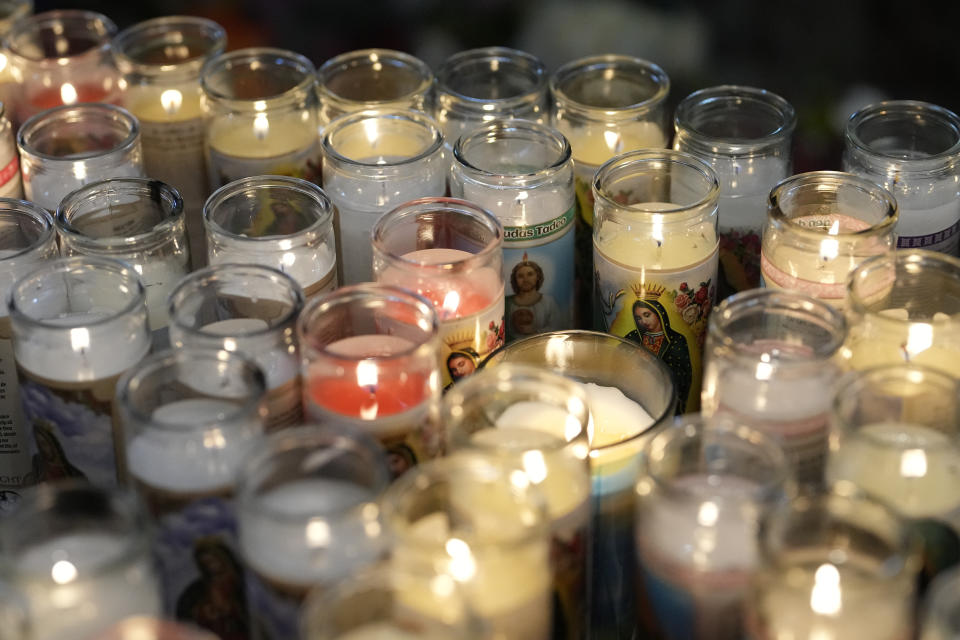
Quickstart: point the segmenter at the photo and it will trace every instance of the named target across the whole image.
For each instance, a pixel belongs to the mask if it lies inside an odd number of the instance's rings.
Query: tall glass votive
[[[551,531],[551,558],[554,592],[553,637],[571,640],[587,637],[589,620],[588,573],[591,478],[590,474],[588,433],[591,429],[586,390],[575,381],[542,369],[520,364],[503,364],[479,372],[444,395],[443,421],[448,449],[452,451],[467,449],[502,460],[521,468],[546,499]]]
[[[259,443],[263,428],[265,381],[258,365],[240,354],[210,349],[163,351],[147,358],[118,380],[117,403],[123,429],[127,471],[151,515],[158,532],[153,547],[164,587],[164,612],[222,635],[235,635],[250,628],[244,600],[243,575],[235,538],[236,518],[232,500],[243,457]],[[218,598],[218,607],[211,607],[210,597]],[[222,585],[210,593],[212,585]]]
[[[771,189],[792,173],[791,142],[796,123],[796,113],[792,105],[779,96],[766,90],[743,86],[725,85],[699,90],[684,98],[677,107],[674,119],[675,136],[674,148],[691,154],[710,164],[720,180],[719,213],[720,248],[719,297],[723,299],[736,292],[758,287],[760,278],[761,233],[766,219],[766,204]]]
[[[442,129],[448,146],[452,146],[458,138],[486,122],[496,119],[518,118],[546,123],[550,115],[547,79],[544,63],[534,55],[505,47],[488,47],[462,51],[447,58],[438,69],[434,114]]]
[[[687,415],[649,440],[644,450],[645,467],[638,486],[637,545],[642,626],[649,636],[674,639],[741,640],[744,629],[741,608],[758,561],[757,537],[762,518],[771,508],[793,496],[793,479],[784,452],[772,438],[736,422]]]
[[[422,576],[429,579],[409,582],[398,594],[398,605],[413,622],[457,624],[476,620],[490,636],[507,640],[546,640],[551,637],[551,583],[549,519],[544,498],[521,469],[466,451],[420,465],[395,481],[380,500],[386,528],[394,540],[390,567],[397,576]],[[447,607],[453,588],[463,589],[463,607]]]
[[[320,158],[314,66],[307,58],[290,51],[268,48],[245,48],[220,55],[205,65],[200,79],[209,111],[206,146],[211,183],[213,190],[241,178],[262,175],[281,175],[297,177],[319,184],[320,174]]]
[[[322,64],[317,71],[317,89],[319,96],[319,120],[322,128],[337,117],[350,113],[368,110],[411,110],[432,113],[432,91],[434,84],[434,75],[429,66],[419,59],[406,53],[389,49],[374,48],[351,51],[331,58]]]
[[[374,263],[373,268],[376,281],[409,289],[429,300],[439,314],[443,385],[445,389],[477,368],[485,356],[504,343],[504,285],[502,275],[503,228],[497,218],[477,205],[462,200],[449,198],[424,198],[401,205],[378,219],[373,232]]]
[[[191,258],[198,267],[206,262],[205,236],[202,220],[202,207],[209,193],[209,185],[204,146],[206,128],[200,80],[201,69],[206,62],[222,53],[228,36],[221,26],[206,18],[186,16],[166,16],[140,22],[124,30],[113,39],[112,53],[125,82],[123,102],[140,123],[146,175],[174,186],[182,193]]]
[[[528,364],[560,373],[585,385],[592,422],[590,462],[592,481],[592,514],[590,556],[591,630],[605,638],[632,638],[637,626],[636,585],[636,549],[634,529],[636,497],[634,488],[639,476],[641,450],[650,435],[659,431],[672,421],[676,406],[675,389],[671,373],[663,362],[636,343],[604,333],[585,331],[569,331],[542,334],[516,341],[493,353],[484,363],[485,368],[495,368],[503,363]]]
[[[151,341],[145,302],[145,291],[138,274],[130,267],[114,259],[85,256],[52,260],[25,274],[12,288],[7,302],[14,336],[14,351],[20,384],[20,395],[26,420],[31,427],[29,438],[34,481],[45,482],[80,476],[99,486],[115,485],[122,470],[123,459],[114,402],[117,379],[148,353]]]
[[[19,94],[19,87],[13,73],[12,64],[5,43],[0,46],[0,101],[4,106],[8,118],[12,117],[17,111],[17,102]],[[6,0],[0,4],[0,38],[5,38],[15,24],[32,13],[34,9],[34,0]]]
[[[127,262],[140,276],[146,291],[146,304],[155,347],[163,348],[168,344],[167,331],[169,320],[166,307],[167,297],[174,287],[189,271],[189,255],[185,231],[183,201],[177,189],[159,181],[143,178],[116,178],[89,184],[67,195],[60,203],[55,220],[64,256],[83,255],[110,257]]]
[[[120,79],[110,54],[110,43],[117,30],[116,25],[105,15],[93,11],[66,9],[43,12],[24,18],[13,25],[4,40],[13,76],[20,89],[15,122],[22,123],[38,112],[58,106],[82,103],[110,103],[119,101]]]
[[[960,618],[957,613],[960,609],[960,567],[952,569],[937,577],[931,586],[923,604],[919,638],[923,640],[956,640],[960,635]]]
[[[942,253],[916,249],[902,249],[863,261],[851,274],[847,284],[847,311],[849,326],[849,337],[841,353],[846,369],[863,370],[882,365],[904,363],[924,365],[960,377],[960,260]]]
[[[675,375],[679,413],[694,412],[699,408],[702,368],[701,363],[709,313],[715,301],[719,243],[717,227],[719,184],[716,174],[708,165],[690,155],[673,151],[638,151],[619,156],[601,167],[594,180],[595,216],[594,222],[595,328],[636,341],[664,361]]]
[[[504,226],[504,250],[503,279],[511,284],[512,294],[506,296],[506,341],[548,331],[573,328],[574,306],[574,198],[573,171],[569,145],[562,135],[546,126],[519,120],[500,120],[489,123],[462,137],[456,142],[450,183],[452,195],[480,205],[498,217]]]
[[[818,171],[793,176],[776,185],[769,196],[767,219],[763,232],[761,255],[761,285],[773,289],[793,289],[843,308],[846,282],[853,269],[866,258],[891,251],[895,246],[895,227],[898,217],[897,203],[890,193],[870,180],[842,172]]]
[[[361,113],[345,116],[329,124],[325,130],[323,140],[323,184],[339,211],[339,226],[343,260],[343,280],[346,285],[372,280],[371,231],[379,217],[396,206],[421,197],[445,195],[448,164],[443,152],[443,137],[436,123],[426,115],[409,111]]]
[[[939,106],[919,101],[887,101],[866,106],[852,115],[845,126],[843,169],[871,180],[886,188],[897,199],[899,218],[896,227],[898,248],[922,248],[956,256],[960,239],[960,118],[955,113]]]
[[[334,231],[335,206],[323,190],[314,184],[298,178],[282,176],[254,176],[237,180],[219,189],[210,196],[204,207],[204,220],[207,236],[208,259],[211,265],[229,263],[265,265],[279,269],[298,282],[308,297],[336,289],[338,280],[337,249]]]
[[[143,507],[129,490],[97,488],[83,482],[65,482],[55,485],[39,487],[27,492],[15,513],[0,519],[0,576],[22,595],[27,605],[27,637],[36,640],[55,640],[78,637],[93,637],[130,615],[160,615],[161,601],[160,588],[150,555],[150,541]]]
[[[391,480],[382,448],[373,439],[355,431],[306,427],[273,434],[260,450],[247,457],[240,473],[238,507],[240,546],[248,570],[246,579],[248,604],[256,631],[254,637],[297,640],[302,603],[311,587],[332,588],[363,567],[382,559],[389,547],[376,502]]]
[[[18,499],[20,490],[32,482],[33,468],[30,440],[30,425],[25,419],[20,400],[21,395],[14,360],[12,327],[5,302],[0,309],[0,422],[3,426],[3,443],[0,447],[0,514],[13,507]],[[0,295],[5,300],[18,279],[34,268],[58,255],[56,233],[49,213],[32,203],[18,200],[0,199]]]
[[[297,319],[304,306],[303,291],[292,278],[272,268],[256,265],[225,264],[208,267],[194,272],[181,280],[169,297],[170,341],[173,348],[189,351],[200,348],[242,352],[257,363],[266,377],[266,404],[265,427],[270,431],[301,424],[303,415],[302,407],[299,353],[295,327]]]
[[[800,497],[780,508],[769,517],[760,538],[760,568],[755,576],[745,610],[748,628],[745,637],[751,640],[785,637],[801,640],[857,640],[863,638],[891,640],[913,637],[914,586],[918,562],[912,538],[899,518],[879,504],[862,497],[839,494]]]
[[[54,213],[65,196],[85,184],[111,178],[143,176],[139,122],[130,113],[119,107],[103,104],[84,104],[73,106],[64,106],[41,112],[24,123],[17,135],[17,143],[21,158],[24,190],[26,198]]]
[[[796,292],[753,288],[730,297],[716,307],[712,314],[707,337],[702,394],[702,413],[706,416],[728,416],[738,423],[754,428],[774,438],[783,446],[798,482],[814,487],[822,486],[828,444],[830,403],[841,372],[837,358],[846,336],[847,325],[842,314],[827,303]]]
[[[306,415],[313,421],[357,429],[368,433],[379,440],[386,449],[392,475],[398,476],[421,461],[439,456],[442,450],[439,416],[440,386],[439,358],[440,342],[437,315],[429,301],[398,287],[365,283],[346,287],[310,302],[301,314],[297,324],[297,335],[302,352],[303,402]]]

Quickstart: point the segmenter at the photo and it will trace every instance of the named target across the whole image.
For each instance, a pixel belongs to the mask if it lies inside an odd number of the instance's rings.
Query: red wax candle
[[[453,274],[449,275],[438,275],[434,278],[420,280],[413,289],[432,303],[442,321],[465,317],[484,311],[493,303],[498,287],[495,274],[490,278],[481,270],[470,277]],[[404,259],[419,262],[426,265],[450,263],[470,258],[474,255],[464,251],[440,248],[414,251],[404,255]],[[410,287],[409,283],[397,282]]]

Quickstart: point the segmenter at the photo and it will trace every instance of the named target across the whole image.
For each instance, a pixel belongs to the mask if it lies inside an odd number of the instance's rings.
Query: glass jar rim
[[[0,259],[0,265],[9,264],[7,261],[15,260],[35,251],[48,244],[57,235],[52,215],[44,208],[30,201],[8,198],[0,198],[0,216],[12,215],[25,217],[39,224],[41,231],[36,241],[31,245]]]
[[[79,103],[70,105],[62,105],[37,113],[25,121],[17,133],[17,146],[23,154],[41,159],[47,162],[67,163],[108,157],[118,153],[124,153],[137,145],[140,139],[140,123],[128,110],[115,105],[103,103]],[[109,150],[95,150],[67,156],[58,156],[39,151],[30,143],[30,135],[42,128],[56,122],[65,121],[72,123],[82,121],[84,116],[92,116],[102,120],[121,124],[127,132],[125,138]]]
[[[10,31],[2,39],[4,49],[16,59],[26,61],[34,65],[57,67],[62,66],[61,60],[78,60],[99,55],[108,51],[111,47],[111,41],[118,29],[115,23],[107,16],[99,12],[82,9],[57,9],[26,16],[15,22]],[[98,24],[101,28],[95,33],[100,41],[92,44],[89,48],[70,56],[42,57],[27,57],[17,45],[17,39],[28,34],[50,28],[54,25],[73,21],[77,22]]]
[[[316,82],[315,67],[309,59],[298,53],[284,49],[269,47],[250,47],[223,53],[208,60],[201,69],[201,86],[205,95],[214,101],[230,106],[233,110],[261,112],[269,108],[268,101],[278,106],[297,101],[298,98],[305,97],[308,101],[312,101],[314,94],[313,90]],[[271,66],[288,66],[303,77],[296,84],[278,93],[254,98],[238,98],[211,87],[210,79],[216,74],[230,72],[233,66],[249,66],[255,62],[262,67],[265,60]]]
[[[223,53],[227,42],[227,35],[225,29],[215,21],[198,16],[172,15],[144,20],[121,31],[114,38],[112,44],[112,53],[121,72],[127,73],[134,72],[146,75],[198,75],[206,61]],[[166,43],[171,33],[178,28],[193,30],[201,35],[205,49],[196,55],[175,62],[155,63],[138,60],[134,53],[134,43],[146,40],[157,44]]]
[[[414,110],[368,110],[345,114],[331,121],[324,129],[321,142],[324,154],[339,163],[351,166],[365,168],[375,168],[398,167],[417,163],[438,154],[444,147],[444,139],[440,127],[432,117]],[[394,160],[386,164],[367,162],[343,155],[336,148],[332,137],[350,127],[354,127],[364,121],[383,120],[389,122],[411,122],[430,132],[432,141],[415,155]]]
[[[873,158],[894,163],[901,172],[914,170],[920,172],[929,171],[929,164],[949,163],[960,158],[960,117],[950,110],[928,102],[909,100],[893,100],[871,104],[852,114],[845,125],[844,140],[853,150]],[[921,116],[926,120],[933,120],[954,132],[954,142],[941,152],[924,157],[913,159],[880,151],[874,148],[861,137],[859,129],[873,122],[892,116],[916,120]]]
[[[510,119],[497,119],[484,124],[480,127],[458,138],[452,149],[456,165],[476,175],[493,177],[517,179],[521,178],[534,180],[550,177],[569,165],[571,158],[571,147],[565,136],[557,130],[533,121],[512,118]],[[467,158],[467,149],[471,144],[483,141],[500,141],[521,138],[525,135],[537,137],[543,144],[543,148],[556,148],[556,154],[553,161],[538,169],[531,171],[513,173],[490,171],[478,166]]]
[[[547,88],[548,80],[544,63],[536,56],[527,52],[507,47],[495,46],[464,50],[451,55],[441,64],[436,73],[437,91],[438,95],[447,95],[455,98],[463,104],[478,106],[490,103],[506,105],[525,102],[545,92]],[[485,98],[467,95],[453,89],[450,82],[462,65],[480,63],[491,59],[512,64],[513,69],[528,71],[534,82],[531,88],[516,94],[499,98]]]
[[[876,320],[888,326],[904,327],[914,323],[910,321],[885,315],[872,309],[863,296],[858,291],[858,283],[872,275],[875,271],[890,270],[895,275],[897,268],[902,264],[914,269],[919,269],[925,266],[935,267],[939,266],[949,268],[956,272],[960,279],[960,259],[941,252],[921,249],[899,249],[866,258],[851,271],[846,284],[847,300],[851,311],[861,315],[870,315],[872,320]]]
[[[602,112],[604,119],[619,120],[632,119],[649,112],[664,103],[669,93],[671,83],[668,75],[660,66],[644,59],[632,56],[615,54],[605,54],[586,57],[571,61],[558,68],[550,78],[550,89],[555,100],[566,108],[571,108],[582,114],[598,111]],[[563,88],[573,78],[579,75],[604,73],[617,68],[634,70],[650,77],[657,88],[653,94],[640,102],[615,108],[602,107],[572,99]]]
[[[382,48],[365,48],[342,53],[327,60],[317,70],[317,92],[323,97],[343,103],[368,104],[373,105],[390,103],[409,95],[416,95],[427,91],[434,84],[434,74],[427,64],[413,55],[397,50]],[[383,63],[384,59],[394,66],[408,68],[420,76],[420,82],[414,90],[408,93],[394,98],[375,100],[355,100],[332,91],[327,83],[345,68],[363,67],[365,59],[372,64]]]

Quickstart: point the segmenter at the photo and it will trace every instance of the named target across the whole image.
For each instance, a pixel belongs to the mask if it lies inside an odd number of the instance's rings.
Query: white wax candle
[[[589,126],[582,129],[573,129],[564,132],[570,142],[574,163],[581,165],[591,174],[586,180],[590,181],[597,168],[608,160],[629,151],[646,148],[664,148],[667,143],[667,138],[662,128],[657,123],[646,121],[633,121],[618,124],[614,126]]]
[[[208,165],[212,187],[216,188],[240,178],[259,175],[292,175],[312,181],[318,181],[319,157],[319,135],[314,115],[309,111],[305,110],[294,113],[279,115],[262,112],[252,118],[228,117],[215,117],[210,121],[205,144],[208,155]]]
[[[291,241],[278,240],[272,247],[258,247],[254,241],[239,247],[235,242],[230,246],[215,242],[208,242],[208,260],[211,265],[222,264],[252,264],[273,267],[290,276],[303,288],[306,296],[333,290],[336,286],[336,259],[332,236],[325,241],[311,246],[293,246]]]
[[[604,258],[629,268],[637,268],[646,271],[658,271],[688,269],[700,264],[716,251],[718,239],[712,223],[708,221],[684,226],[680,229],[667,229],[657,233],[655,227],[651,233],[639,233],[632,230],[630,224],[611,221],[604,224],[594,241],[596,248]],[[645,210],[660,211],[679,208],[677,204],[654,202],[642,204]]]
[[[125,163],[118,162],[76,161],[67,156],[46,161],[51,165],[45,170],[35,169],[28,174],[24,173],[24,192],[27,199],[52,212],[56,211],[65,196],[87,184],[112,178],[145,177],[140,154],[136,153],[130,161]]]
[[[886,309],[875,314],[871,313],[859,321],[851,324],[845,344],[840,352],[846,368],[861,371],[879,366],[906,363],[928,366],[960,378],[960,318],[953,318],[937,312],[931,320],[910,319],[906,309]]]
[[[591,415],[590,441],[591,445],[590,461],[594,480],[593,492],[596,496],[631,491],[637,478],[640,451],[646,439],[635,437],[646,431],[655,421],[640,404],[626,397],[619,388],[585,383]]]
[[[266,321],[258,318],[234,318],[206,324],[201,328],[204,333],[222,336],[227,340],[231,340],[235,350],[241,351],[248,357],[255,361],[264,373],[268,389],[276,389],[282,387],[299,375],[300,364],[295,354],[282,350],[272,338],[262,339],[258,336],[246,335],[265,330],[269,327]]]

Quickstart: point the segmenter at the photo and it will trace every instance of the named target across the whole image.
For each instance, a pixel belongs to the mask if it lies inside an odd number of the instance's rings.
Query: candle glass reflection
[[[4,105],[8,119],[16,114],[19,88],[13,73],[12,66],[5,42],[0,48],[0,102]],[[0,4],[0,38],[5,38],[15,24],[33,12],[34,6],[33,0],[6,0]]]

